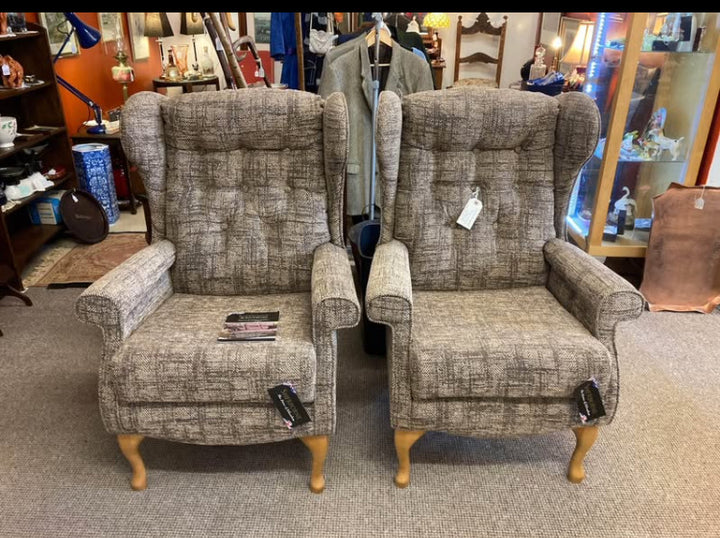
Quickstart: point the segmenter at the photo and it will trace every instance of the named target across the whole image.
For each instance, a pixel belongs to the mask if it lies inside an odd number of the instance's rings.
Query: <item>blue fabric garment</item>
[[[274,60],[282,62],[281,83],[287,84],[290,89],[299,89],[298,62],[296,45],[295,16],[293,12],[271,12],[270,41],[270,52],[271,56]]]
[[[414,47],[412,47],[412,52],[419,56],[423,59],[425,60],[426,59],[426,55],[425,52],[418,49]]]

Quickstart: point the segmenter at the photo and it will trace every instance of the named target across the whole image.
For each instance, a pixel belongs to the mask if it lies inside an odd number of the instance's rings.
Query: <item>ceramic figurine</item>
[[[533,80],[541,78],[545,76],[547,72],[547,68],[544,62],[544,57],[547,50],[541,45],[535,50],[535,56],[534,63],[530,67],[529,80]]]
[[[680,143],[684,140],[684,136],[677,139],[674,139],[660,135],[653,137],[653,141],[657,144],[657,158],[661,157],[663,151],[669,151],[673,161],[678,160],[679,155]]]
[[[623,186],[623,196],[614,203],[614,215],[616,222],[622,211],[625,211],[625,219],[624,228],[628,229],[632,229],[634,226],[636,210],[636,201],[630,197],[630,190],[627,186]]]

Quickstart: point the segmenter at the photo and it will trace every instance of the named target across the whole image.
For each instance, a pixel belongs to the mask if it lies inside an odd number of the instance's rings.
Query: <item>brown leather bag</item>
[[[643,280],[639,290],[646,298],[650,311],[694,311],[710,313],[720,304],[720,188],[705,186],[689,187],[673,182],[666,192],[654,197],[654,220],[651,229],[645,263]]]

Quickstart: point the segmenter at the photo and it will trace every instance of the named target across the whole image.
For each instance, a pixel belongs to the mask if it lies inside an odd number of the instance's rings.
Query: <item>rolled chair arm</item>
[[[311,294],[314,331],[331,332],[340,328],[350,328],[358,324],[360,320],[360,305],[354,283],[348,255],[344,249],[331,243],[325,243],[317,248],[314,253],[311,281]]]
[[[585,325],[587,329],[614,353],[614,333],[616,325],[619,321],[631,320],[640,316],[644,308],[644,298],[630,283],[581,249],[560,239],[554,238],[547,242],[544,247],[545,257],[550,266],[547,287],[564,307]]]
[[[173,292],[169,273],[169,269],[175,261],[175,247],[169,240],[161,240],[141,250],[88,287],[79,297],[75,305],[76,316],[82,321],[102,327],[106,343],[119,343],[129,336],[149,314],[156,310]]]
[[[412,313],[412,287],[408,251],[406,245],[397,240],[392,240],[378,246],[375,251],[368,280],[365,302],[367,311],[367,315],[370,320],[391,325],[410,321]]]

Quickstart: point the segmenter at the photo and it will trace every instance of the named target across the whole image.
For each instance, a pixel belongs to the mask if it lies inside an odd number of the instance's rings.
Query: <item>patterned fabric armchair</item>
[[[118,437],[120,448],[133,468],[132,488],[146,488],[146,472],[137,447],[145,436],[194,444],[233,445],[273,442],[299,437],[313,453],[311,490],[318,493],[324,488],[323,463],[335,424],[336,330],[359,323],[360,307],[342,237],[341,218],[348,131],[346,103],[341,93],[324,99],[309,93],[267,89],[248,89],[168,97],[144,91],[129,98],[123,112],[123,147],[144,178],[151,208],[153,243],[88,288],[75,303],[78,317],[103,329],[104,345],[99,377],[100,412],[106,429]],[[229,312],[279,310],[280,324],[277,340],[269,342],[217,342],[217,336]],[[267,389],[285,382],[293,384],[312,421],[288,430],[270,399]]]
[[[368,318],[391,327],[389,353],[390,409],[398,460],[396,486],[407,487],[410,475],[409,449],[428,429],[466,436],[520,436],[573,428],[578,439],[567,477],[575,483],[584,479],[583,458],[597,436],[598,425],[609,423],[615,414],[618,396],[618,367],[613,339],[616,323],[639,316],[644,305],[642,297],[630,284],[583,251],[564,241],[566,208],[575,175],[594,150],[599,132],[599,112],[589,96],[573,91],[558,98],[514,90],[462,87],[403,97],[382,93],[379,106],[378,144],[383,196],[382,233],[373,261],[365,298]],[[607,415],[596,421],[582,423],[573,396],[575,388],[592,377],[598,382]],[[483,207],[470,231],[455,223],[476,187]]]

